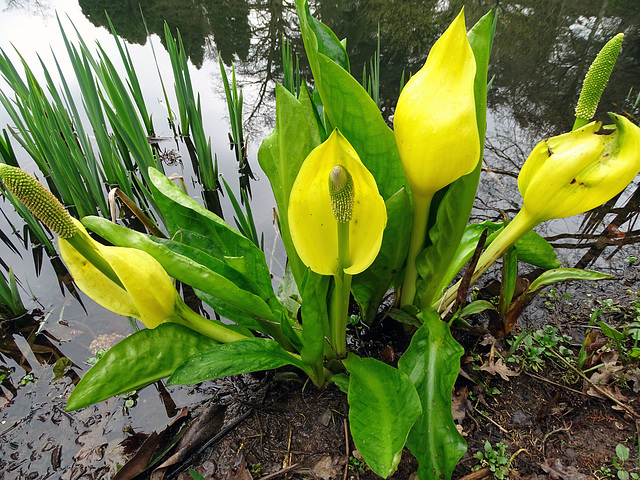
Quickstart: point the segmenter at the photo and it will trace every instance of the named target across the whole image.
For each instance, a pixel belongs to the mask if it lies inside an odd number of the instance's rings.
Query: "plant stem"
[[[346,354],[346,329],[352,276],[343,271],[349,264],[349,222],[338,222],[338,272],[334,277],[334,287],[331,295],[329,312],[330,332],[330,340],[338,356],[342,359]]]
[[[416,258],[423,249],[427,232],[427,227],[429,215],[429,211],[433,195],[427,196],[423,196],[414,194],[413,201],[413,219],[410,242],[404,279],[402,285],[401,302],[401,306],[410,305],[414,303],[416,292],[416,285],[418,278],[418,274],[416,264]]]
[[[171,321],[185,326],[206,336],[222,343],[229,343],[248,338],[244,335],[227,328],[211,320],[205,318],[199,315],[188,307],[180,297],[176,294],[175,315]]]
[[[501,257],[506,250],[525,234],[541,222],[533,218],[523,209],[516,216],[487,248],[480,258],[471,279],[471,284],[494,263],[497,259]],[[432,307],[440,313],[446,312],[451,306],[456,299],[459,286],[461,282],[459,280],[455,285],[449,288],[442,299],[433,304]]]

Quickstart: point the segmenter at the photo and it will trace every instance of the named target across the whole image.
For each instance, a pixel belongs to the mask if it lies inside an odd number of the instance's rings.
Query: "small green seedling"
[[[624,464],[629,458],[629,450],[626,446],[622,444],[618,444],[615,450],[617,455],[613,458],[612,462],[617,471],[617,478],[620,480],[629,480],[629,478],[636,480],[640,479],[640,475],[634,472],[630,472],[624,468]]]
[[[104,349],[99,349],[96,353],[94,357],[91,357],[85,362],[89,365],[93,365],[104,356],[106,352]]]
[[[501,480],[508,478],[510,458],[506,454],[506,445],[500,441],[494,448],[489,441],[485,441],[483,452],[476,452],[473,456],[481,462],[474,467],[474,472],[487,466],[493,474],[494,478]]]

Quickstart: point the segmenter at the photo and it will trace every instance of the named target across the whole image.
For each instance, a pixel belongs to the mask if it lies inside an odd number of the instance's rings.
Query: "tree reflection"
[[[368,63],[376,51],[378,26],[381,40],[380,104],[389,113],[395,104],[403,74],[405,80],[422,66],[432,45],[463,6],[469,28],[490,9],[495,9],[498,19],[489,73],[493,80],[489,93],[489,127],[485,159],[489,173],[483,178],[476,212],[480,218],[499,219],[500,211],[515,212],[519,207],[515,178],[529,151],[541,139],[567,131],[573,123],[574,109],[585,74],[591,62],[604,43],[620,31],[626,34],[622,51],[595,117],[608,122],[606,111],[613,111],[633,117],[635,113],[624,103],[630,91],[635,97],[640,89],[640,3],[636,0],[477,0],[309,0],[311,12],[330,27],[341,38],[346,38],[352,74],[361,81],[363,65]],[[220,51],[226,64],[234,60],[244,86],[255,84],[253,98],[246,102],[254,109],[245,119],[252,119],[262,133],[273,118],[273,80],[282,80],[282,39],[287,39],[301,60],[302,75],[309,79],[310,74],[298,28],[293,0],[210,0],[177,5],[154,0],[143,8],[150,30],[161,34],[163,19],[170,19],[172,28],[180,28],[188,55],[196,66],[201,65],[204,57]],[[94,0],[81,0],[80,5],[94,23],[105,25],[104,9],[109,12],[118,31],[131,41],[144,43],[145,33],[136,8],[120,0],[99,4]],[[606,212],[599,214],[599,221],[609,222]],[[623,218],[616,217],[616,229]]]
[[[201,67],[205,58],[210,39],[214,42],[216,50],[221,52],[224,62],[229,65],[236,55],[241,61],[247,57],[251,39],[251,29],[249,23],[249,6],[247,0],[210,0],[179,2],[168,0],[152,0],[141,6],[134,2],[115,0],[105,2],[94,0],[78,0],[83,13],[94,25],[108,28],[107,12],[119,35],[130,43],[145,44],[147,36],[145,21],[150,34],[157,34],[166,48],[164,36],[164,21],[168,23],[172,31],[180,30],[186,55],[197,68]],[[144,23],[140,12],[144,15]]]

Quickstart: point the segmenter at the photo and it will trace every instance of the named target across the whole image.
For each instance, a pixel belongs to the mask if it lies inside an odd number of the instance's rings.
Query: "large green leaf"
[[[367,92],[347,70],[336,61],[336,53],[339,49],[335,42],[336,38],[327,34],[328,29],[324,26],[320,34],[317,20],[311,17],[306,0],[296,0],[296,7],[306,51],[318,91],[321,98],[325,116],[333,128],[338,128],[354,148],[362,161],[375,178],[381,195],[386,200],[407,184],[393,133],[382,117],[378,107]]]
[[[97,217],[85,217],[82,222],[92,230],[116,245],[140,249],[152,255],[171,276],[199,290],[216,297],[233,306],[252,315],[268,319],[275,318],[272,310],[267,301],[270,297],[259,289],[253,281],[221,260],[210,256],[202,251],[176,241],[155,238],[114,224],[105,219]]]
[[[72,392],[66,406],[67,411],[75,410],[104,400],[110,397],[135,390],[168,376],[189,357],[216,346],[217,342],[186,327],[172,323],[164,323],[153,329],[145,329],[134,333],[114,346],[87,372]]]
[[[310,366],[314,371],[316,383],[322,384],[324,379],[323,362],[325,350],[328,345],[325,338],[330,336],[329,318],[327,309],[329,288],[331,277],[315,274],[308,268],[302,284],[302,293],[304,300],[301,308],[303,321],[302,342],[301,357],[304,363]]]
[[[401,269],[407,254],[412,222],[411,203],[407,190],[403,188],[385,202],[388,217],[393,219],[388,224],[385,230],[380,251],[372,265],[364,272],[353,277],[352,284],[352,292],[361,309],[363,321],[368,324],[372,323],[384,296],[392,285],[392,280]]]
[[[204,381],[239,374],[274,369],[286,365],[293,365],[311,375],[310,370],[299,358],[287,352],[276,342],[270,339],[258,338],[252,338],[225,344],[220,344],[212,348],[192,356],[179,367],[168,380],[168,385],[187,384],[195,384]]]
[[[298,286],[300,287],[306,267],[301,261],[297,254],[290,235],[288,222],[288,208],[290,192],[299,170],[306,157],[319,143],[319,137],[318,128],[312,113],[282,85],[276,83],[276,128],[262,143],[258,152],[258,159],[261,167],[269,179],[276,203],[278,212],[278,225],[288,257],[288,262]],[[308,93],[302,92],[307,98],[307,103],[309,107]]]
[[[422,415],[418,418],[409,435],[407,446],[419,462],[418,473],[419,479],[450,479],[455,466],[466,450],[466,443],[453,423],[451,393],[460,368],[460,359],[465,350],[452,337],[448,326],[435,311],[429,309],[420,313],[419,317],[423,322],[423,326],[414,334],[410,346],[399,361],[398,369],[408,375],[417,390],[422,406]]]
[[[422,280],[417,289],[418,302],[423,308],[432,304],[441,292],[447,267],[454,257],[457,246],[463,235],[471,213],[478,185],[483,156],[486,127],[486,90],[488,65],[491,48],[493,17],[494,13],[490,12],[481,18],[468,34],[476,62],[476,74],[474,82],[474,92],[477,124],[479,133],[480,153],[475,171],[450,184],[438,205],[436,198],[431,208],[436,208],[436,220],[428,232],[430,244],[417,258],[416,266]]]
[[[348,393],[350,430],[357,449],[372,470],[385,479],[394,473],[401,458],[401,454],[409,433],[421,411],[420,400],[409,377],[399,370],[372,358],[361,358],[354,354],[350,354],[343,362],[350,375]]]
[[[172,238],[178,242],[186,244],[228,263],[233,259],[235,269],[244,273],[263,289],[273,295],[270,273],[267,266],[264,254],[255,244],[231,227],[216,215],[205,209],[183,192],[178,186],[174,184],[162,173],[152,168],[149,171],[149,177],[152,183],[151,188],[155,200],[164,217],[165,223]]]

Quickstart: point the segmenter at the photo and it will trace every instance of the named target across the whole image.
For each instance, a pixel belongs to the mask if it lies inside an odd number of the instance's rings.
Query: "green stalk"
[[[331,294],[329,313],[330,331],[330,339],[338,357],[343,358],[346,354],[346,331],[352,276],[343,272],[349,263],[349,222],[338,222],[338,272],[334,277],[334,288]]]
[[[404,280],[402,285],[401,302],[401,306],[410,305],[414,303],[416,292],[416,285],[418,278],[416,263],[417,256],[423,250],[427,232],[427,227],[430,207],[433,196],[426,196],[414,195],[413,200],[413,221],[411,235]]]
[[[483,273],[499,258],[503,255],[506,250],[525,234],[531,230],[540,223],[537,219],[531,217],[525,210],[521,210],[516,216],[500,233],[497,237],[487,248],[480,258],[471,279],[471,283],[475,282],[479,277]],[[446,312],[455,301],[461,281],[458,281],[455,285],[449,288],[442,299],[433,304],[432,307],[440,313]]]
[[[178,323],[217,341],[223,343],[228,343],[249,338],[244,335],[227,328],[213,321],[204,318],[196,313],[186,305],[179,295],[176,295],[175,312],[175,316],[171,319],[174,323]]]

